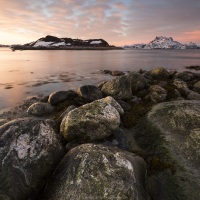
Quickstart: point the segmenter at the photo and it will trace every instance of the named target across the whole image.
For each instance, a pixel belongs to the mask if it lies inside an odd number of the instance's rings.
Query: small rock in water
[[[126,74],[124,72],[116,70],[117,71],[112,71],[111,74],[113,76],[120,76]]]

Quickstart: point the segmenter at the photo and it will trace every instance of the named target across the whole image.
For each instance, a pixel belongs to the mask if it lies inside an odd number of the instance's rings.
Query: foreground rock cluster
[[[98,85],[86,85],[79,88],[75,91],[69,90],[57,91],[29,106],[26,114],[22,115],[17,119],[0,119],[0,199],[5,200],[9,199],[13,200],[38,199],[48,200],[63,199],[77,200],[88,199],[108,199],[169,200],[196,200],[200,199],[200,174],[199,170],[200,154],[200,75],[192,72],[184,72],[168,71],[163,68],[157,68],[150,71],[142,70],[125,74],[120,72],[108,74],[118,74],[118,77]]]

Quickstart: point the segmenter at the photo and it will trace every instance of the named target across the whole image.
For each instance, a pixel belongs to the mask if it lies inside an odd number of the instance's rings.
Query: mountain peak
[[[179,43],[181,42],[174,41],[172,37],[162,36],[156,36],[154,40],[153,40],[147,44],[135,44],[128,47],[128,48],[141,49],[199,49],[200,47],[200,45],[198,45],[194,43],[184,44]],[[127,46],[126,47],[127,49]]]

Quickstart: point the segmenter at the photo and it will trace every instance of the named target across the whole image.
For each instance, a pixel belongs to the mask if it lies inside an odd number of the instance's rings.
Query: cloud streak
[[[151,40],[157,35],[164,35],[171,36],[182,42],[188,42],[191,38],[195,42],[200,43],[200,37],[198,33],[200,32],[200,5],[199,0],[170,0],[166,1],[162,0],[142,0],[138,1],[126,0],[76,0],[46,0],[42,1],[38,0],[1,0],[2,9],[0,11],[0,43],[9,44],[30,42],[47,35],[54,35],[60,37],[67,37],[87,39],[90,38],[102,38],[106,40],[111,44],[120,45],[142,42],[147,42]]]

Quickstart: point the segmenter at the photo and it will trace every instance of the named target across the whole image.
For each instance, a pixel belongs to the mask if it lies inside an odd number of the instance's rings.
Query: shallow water
[[[168,69],[181,71],[185,70],[185,66],[194,65],[200,65],[200,50],[119,50],[99,51],[97,50],[93,51],[85,50],[81,51],[73,50],[59,50],[53,51],[49,50],[35,51],[16,51],[12,52],[9,48],[0,48],[0,109],[14,106],[22,100],[40,94],[47,95],[56,90],[62,90],[75,89],[80,86],[86,84],[97,84],[104,80],[112,78],[111,76],[101,74],[100,70],[110,69],[111,70],[134,71],[141,69],[149,70],[155,67],[160,67],[162,66]]]

